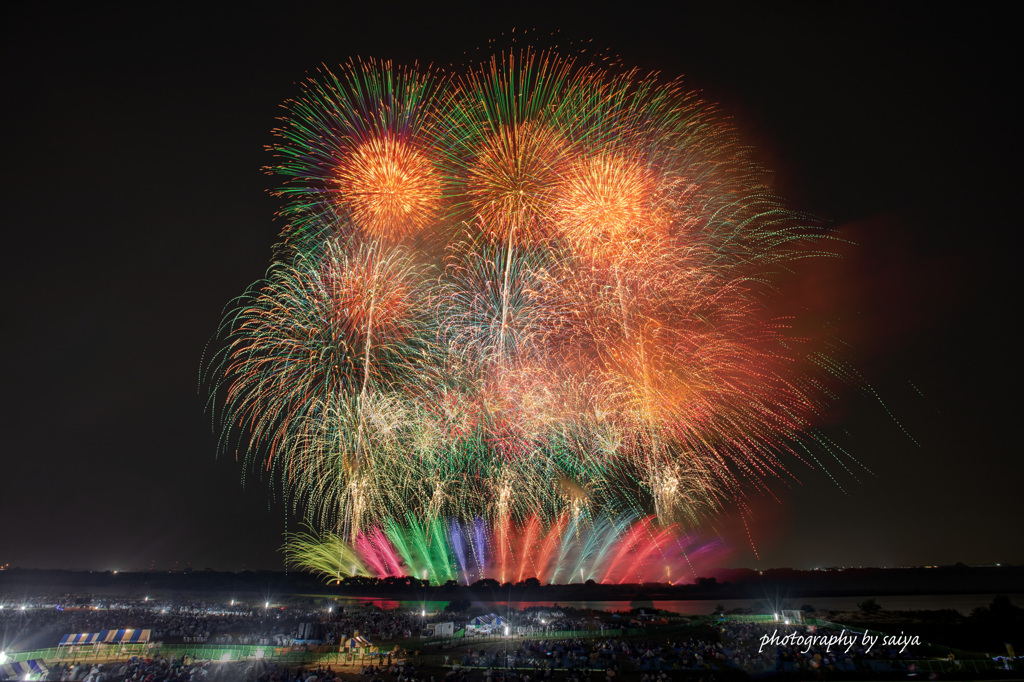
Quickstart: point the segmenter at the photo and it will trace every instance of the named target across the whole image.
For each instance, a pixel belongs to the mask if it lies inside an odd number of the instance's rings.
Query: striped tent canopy
[[[107,630],[99,633],[99,638],[101,642],[106,643],[122,644],[135,643],[145,643],[150,641],[151,629],[122,629],[120,630]]]
[[[372,645],[370,641],[365,638],[361,636],[358,636],[345,640],[344,645],[352,649],[360,647],[364,647]]]
[[[34,659],[32,660],[17,662],[8,662],[0,666],[0,673],[4,678],[14,680],[21,680],[30,675],[45,675],[48,671],[42,659]]]
[[[82,633],[80,634],[67,634],[63,636],[59,644],[60,647],[71,645],[94,644],[100,641],[100,633]]]

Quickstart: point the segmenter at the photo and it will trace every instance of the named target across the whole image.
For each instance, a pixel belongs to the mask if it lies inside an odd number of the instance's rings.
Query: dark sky
[[[741,545],[729,563],[761,567],[1022,562],[1020,481],[1018,304],[1020,172],[1019,52],[1010,17],[992,8],[954,12],[904,3],[688,4],[610,6],[479,2],[460,6],[301,2],[226,11],[203,4],[143,3],[117,9],[35,3],[5,12],[2,30],[4,250],[4,433],[0,471],[0,564],[61,568],[280,568],[284,509],[254,477],[243,490],[240,465],[217,452],[199,383],[200,359],[227,302],[264,273],[278,229],[272,179],[261,172],[279,106],[319,64],[335,65],[357,55],[448,65],[514,27],[536,29],[539,44],[592,39],[632,64],[678,76],[723,105],[776,173],[776,189],[796,207],[824,217],[857,243],[844,260],[819,266],[794,293],[851,343],[850,357],[894,415],[854,391],[843,398],[825,427],[869,469],[838,487],[822,472],[795,462],[790,468],[802,483],[775,486],[781,502],[754,500],[759,560]]]

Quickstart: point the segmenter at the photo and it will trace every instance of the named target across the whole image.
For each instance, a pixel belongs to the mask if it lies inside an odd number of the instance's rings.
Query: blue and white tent
[[[100,641],[104,643],[121,644],[137,644],[150,642],[151,629],[122,629],[120,630],[110,630],[102,631],[99,635]]]
[[[361,636],[354,637],[343,640],[343,646],[348,648],[349,650],[354,651],[359,648],[372,646],[372,643],[367,639]]]
[[[100,642],[100,633],[82,633],[80,634],[65,634],[62,638],[59,644],[59,647],[78,645],[93,644]]]
[[[17,680],[22,680],[45,676],[48,670],[44,663],[41,659],[33,659],[33,660],[17,662],[8,662],[0,666],[0,674],[4,679]]]

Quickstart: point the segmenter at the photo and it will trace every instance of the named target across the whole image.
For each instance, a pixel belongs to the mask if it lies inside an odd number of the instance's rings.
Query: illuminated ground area
[[[782,672],[799,679],[844,678],[864,674],[881,679],[893,679],[924,671],[967,676],[999,674],[1001,662],[956,650],[956,664],[948,658],[949,650],[924,643],[906,618],[868,630],[876,640],[867,639],[865,628],[831,622],[799,611],[760,615],[683,617],[673,613],[636,610],[616,613],[558,607],[501,608],[494,604],[449,603],[443,610],[338,607],[329,601],[293,600],[283,602],[142,600],[96,600],[89,606],[53,603],[46,599],[31,600],[24,610],[7,608],[2,615],[6,664],[34,662],[56,679],[78,666],[81,678],[102,661],[110,681],[163,672],[162,679],[185,680],[203,668],[202,676],[222,679],[288,680],[299,666],[348,679],[365,673],[384,676],[408,674],[412,679],[486,679],[486,670],[508,669],[535,677],[551,671],[553,679],[579,679],[611,670],[630,681],[664,672],[671,679],[696,673],[739,678]],[[147,642],[131,645],[52,646],[30,650],[25,645],[39,633],[78,632],[110,625],[124,629],[130,624],[145,630]],[[790,638],[777,644],[771,637]],[[404,671],[389,667],[404,664]]]

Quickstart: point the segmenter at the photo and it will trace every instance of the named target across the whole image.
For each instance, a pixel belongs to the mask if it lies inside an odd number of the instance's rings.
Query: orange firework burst
[[[429,69],[394,67],[389,61],[361,60],[343,65],[338,72],[323,71],[322,78],[304,82],[299,96],[285,104],[290,113],[277,133],[280,141],[271,148],[279,160],[273,170],[288,178],[278,193],[290,201],[282,213],[289,222],[285,230],[286,245],[301,251],[316,244],[326,223],[335,231],[349,232],[353,223],[364,238],[393,243],[418,232],[437,219],[441,193],[441,175],[435,167],[437,151],[433,144],[437,115],[432,102],[446,82],[437,82]]]
[[[466,191],[472,209],[483,221],[488,228],[504,237],[505,231],[533,227],[536,220],[545,213],[552,189],[561,174],[567,155],[567,147],[563,139],[548,126],[530,122],[500,127],[481,144],[476,161],[469,166]]]
[[[611,152],[600,152],[586,156],[572,165],[555,189],[552,211],[554,221],[562,235],[577,249],[599,257],[615,259],[620,255],[640,252],[653,241],[668,232],[669,214],[664,206],[666,191],[662,180],[654,170],[622,154]]]
[[[343,161],[336,172],[341,198],[351,212],[355,223],[369,236],[391,242],[397,241],[405,236],[414,234],[435,221],[441,193],[439,175],[428,157],[409,143],[390,135],[373,138],[359,145]]]

